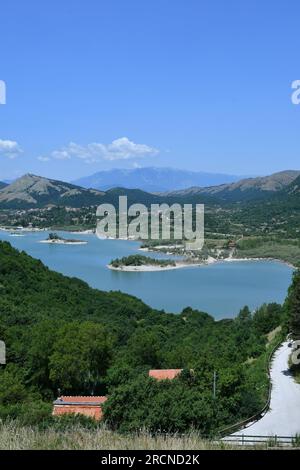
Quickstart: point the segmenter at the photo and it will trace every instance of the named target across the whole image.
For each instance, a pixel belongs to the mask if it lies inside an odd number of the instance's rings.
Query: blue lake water
[[[282,263],[273,261],[260,261],[226,262],[213,264],[208,266],[192,267],[168,271],[152,272],[119,272],[110,270],[105,266],[113,259],[139,252],[139,242],[120,240],[99,240],[95,235],[75,234],[57,232],[66,238],[76,238],[88,241],[87,245],[53,245],[43,244],[38,242],[47,238],[48,232],[27,233],[21,237],[13,237],[7,232],[0,231],[0,239],[9,241],[15,248],[25,251],[32,256],[39,259],[50,268],[69,276],[81,278],[91,286],[103,290],[119,290],[136,296],[154,308],[163,309],[168,312],[178,313],[185,307],[190,306],[209,313],[216,318],[232,317],[237,315],[239,309],[247,304],[252,310],[266,302],[283,302],[290,284],[293,270],[288,266]],[[171,258],[170,257],[151,253],[150,256]]]

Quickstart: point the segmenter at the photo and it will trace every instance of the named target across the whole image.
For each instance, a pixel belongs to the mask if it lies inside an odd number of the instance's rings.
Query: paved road
[[[277,351],[274,356],[271,370],[272,390],[270,409],[261,420],[247,426],[248,427],[234,434],[236,434],[268,436],[280,435],[278,436],[294,436],[300,433],[300,384],[296,384],[288,370],[288,360],[291,350],[286,341]]]

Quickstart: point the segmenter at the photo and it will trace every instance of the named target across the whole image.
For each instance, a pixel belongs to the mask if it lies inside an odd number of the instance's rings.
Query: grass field
[[[300,248],[297,243],[292,243],[286,240],[279,243],[275,241],[267,241],[259,240],[258,246],[249,247],[244,243],[239,243],[234,255],[235,258],[276,258],[291,264],[295,266],[300,266]]]
[[[257,445],[236,445],[228,443],[205,440],[193,431],[184,435],[159,435],[153,436],[147,432],[142,432],[138,434],[125,435],[114,432],[101,427],[90,429],[80,425],[74,425],[70,428],[60,430],[50,427],[43,430],[37,427],[23,426],[14,421],[6,423],[0,423],[0,450],[104,450],[144,450],[155,451],[164,450],[174,451],[179,450],[183,451],[194,450],[258,450],[275,449],[272,439],[268,442]],[[292,447],[298,448],[296,444],[300,444],[299,437]],[[280,448],[284,448],[281,444]]]
[[[80,426],[76,426],[71,429],[63,430],[58,430],[49,428],[42,430],[33,427],[21,426],[12,422],[0,425],[0,449],[3,450],[202,450],[241,449],[241,446],[228,445],[221,442],[217,443],[203,440],[197,433],[192,432],[184,436],[152,436],[148,433],[141,433],[137,435],[123,435],[100,428],[92,430]]]

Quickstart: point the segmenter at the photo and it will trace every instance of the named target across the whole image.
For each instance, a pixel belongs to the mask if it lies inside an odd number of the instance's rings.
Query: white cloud
[[[11,159],[15,158],[20,154],[23,152],[23,151],[17,142],[9,140],[1,140],[0,138],[0,156],[4,156],[9,158]]]
[[[41,156],[37,157],[38,160],[42,162],[46,162],[50,160],[50,158],[48,157]]]
[[[107,153],[106,158],[109,160],[126,159],[140,157],[157,154],[158,150],[154,148],[148,146],[144,144],[137,144],[131,141],[127,137],[123,137],[115,140],[110,144],[106,147]]]
[[[125,137],[114,140],[111,144],[91,143],[85,146],[77,144],[73,142],[69,143],[66,147],[56,150],[51,153],[51,158],[62,160],[68,160],[74,157],[81,159],[89,163],[97,162],[103,160],[113,161],[116,160],[123,160],[141,158],[148,156],[155,155],[159,152],[157,149],[144,144],[138,144],[131,141],[126,137]],[[48,157],[39,157],[40,160]]]

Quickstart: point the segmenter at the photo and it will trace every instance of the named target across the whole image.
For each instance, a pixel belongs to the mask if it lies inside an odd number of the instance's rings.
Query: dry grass
[[[31,427],[23,427],[13,423],[0,424],[0,449],[3,450],[200,450],[241,449],[241,447],[222,443],[215,443],[201,439],[197,433],[192,432],[183,437],[181,436],[152,436],[145,432],[137,435],[126,436],[104,429],[88,430],[78,426],[75,427],[70,430],[59,431],[50,428],[44,431]]]

